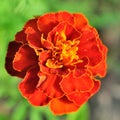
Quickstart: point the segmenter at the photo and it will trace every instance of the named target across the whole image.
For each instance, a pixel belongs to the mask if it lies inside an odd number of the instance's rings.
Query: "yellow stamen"
[[[72,64],[72,62],[76,60],[77,62],[79,60],[79,56],[77,54],[78,49],[77,45],[79,44],[79,41],[72,40],[74,41],[67,40],[66,42],[62,44],[61,48],[62,48],[60,56],[60,60],[62,60],[65,66],[66,65]]]
[[[62,68],[64,66],[62,64],[58,64],[57,61],[49,59],[48,59],[46,63],[46,66],[50,68]]]
[[[67,38],[63,30],[61,33],[56,32],[56,41],[55,46],[51,52],[52,52],[52,58],[47,60],[46,65],[47,66],[50,68],[62,68],[64,66],[70,65],[74,65],[78,63],[82,62],[82,60],[80,60],[78,55],[77,54],[78,49],[78,45],[80,42],[80,41],[75,39],[73,40],[67,40]]]

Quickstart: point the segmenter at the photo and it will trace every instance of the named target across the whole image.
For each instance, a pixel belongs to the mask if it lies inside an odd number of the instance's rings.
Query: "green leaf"
[[[48,120],[59,120],[59,117],[54,115],[50,110],[48,107],[48,106],[44,108],[44,113],[47,119]]]
[[[30,111],[30,120],[43,120],[43,118],[44,116],[46,120],[59,120],[59,117],[54,115],[53,113],[52,115],[52,113],[48,107],[49,106],[46,106],[42,107],[32,107]]]
[[[90,117],[89,113],[90,115],[89,111],[89,107],[87,103],[81,106],[81,107],[77,112],[73,113],[67,115],[67,119],[65,120],[89,120],[89,115]]]
[[[25,119],[27,112],[27,107],[28,107],[25,102],[20,102],[22,103],[18,103],[17,107],[15,108],[11,117],[11,120],[25,120]]]
[[[43,120],[42,115],[42,111],[41,113],[37,107],[31,107],[29,117],[30,115],[30,120]]]
[[[8,116],[0,114],[0,120],[8,120]]]

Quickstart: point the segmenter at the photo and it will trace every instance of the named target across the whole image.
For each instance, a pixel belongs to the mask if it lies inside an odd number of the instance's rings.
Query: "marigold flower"
[[[21,93],[32,105],[39,106],[47,105],[49,103],[50,107],[54,114],[64,114],[75,111],[98,91],[100,87],[100,81],[96,79],[96,76],[104,77],[106,73],[106,60],[107,48],[100,39],[96,29],[89,25],[88,21],[84,15],[80,13],[71,14],[67,12],[58,12],[54,13],[49,13],[42,16],[36,17],[32,19],[27,22],[22,30],[15,35],[15,40],[9,43],[8,50],[6,57],[6,63],[5,65],[7,70],[12,76],[16,76],[24,79],[22,81],[19,85],[19,89]]]

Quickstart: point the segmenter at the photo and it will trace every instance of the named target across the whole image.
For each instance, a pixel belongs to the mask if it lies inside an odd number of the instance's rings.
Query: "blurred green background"
[[[0,2],[0,120],[119,120],[120,116],[120,58],[120,52],[119,54],[120,48],[120,0],[4,0]],[[71,12],[80,12],[86,15],[89,21],[92,26],[96,27],[99,32],[100,36],[103,41],[109,48],[108,57],[107,64],[108,62],[108,71],[107,76],[103,79],[101,79],[102,83],[102,87],[99,93],[95,96],[77,112],[72,114],[61,116],[54,116],[50,111],[48,107],[39,107],[35,108],[28,104],[26,100],[22,97],[17,88],[18,84],[21,80],[15,77],[11,77],[6,71],[4,67],[5,61],[5,57],[9,41],[14,40],[14,36],[17,32],[21,30],[26,21],[36,16],[44,14],[48,12],[60,11],[65,10]]]

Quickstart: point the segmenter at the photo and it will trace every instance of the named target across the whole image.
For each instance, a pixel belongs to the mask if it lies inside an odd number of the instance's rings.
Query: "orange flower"
[[[15,40],[9,43],[8,50],[6,58],[6,69],[11,75],[16,76],[23,78],[22,82],[19,85],[19,89],[23,96],[33,105],[37,106],[41,106],[45,105],[49,103],[50,107],[54,114],[63,114],[75,111],[92,96],[99,90],[100,86],[100,81],[95,78],[97,76],[104,77],[106,73],[106,59],[107,49],[100,39],[96,29],[89,25],[88,21],[83,14],[77,13],[71,14],[67,12],[58,12],[56,13],[51,13],[40,16],[30,20],[26,23],[22,31],[18,32],[15,37]]]

